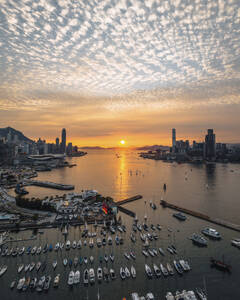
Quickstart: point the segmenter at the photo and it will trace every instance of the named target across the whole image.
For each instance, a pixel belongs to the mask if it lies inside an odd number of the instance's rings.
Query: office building
[[[61,148],[61,152],[64,153],[66,152],[66,130],[64,127],[62,130],[62,135]]]
[[[205,148],[204,155],[205,153],[205,158],[209,160],[214,160],[216,157],[216,146],[215,135],[213,131],[213,129],[208,129],[208,133],[205,137]]]

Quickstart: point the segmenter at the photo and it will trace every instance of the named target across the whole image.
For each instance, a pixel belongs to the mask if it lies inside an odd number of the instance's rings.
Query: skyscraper
[[[57,136],[56,141],[56,146],[59,147],[59,138]]]
[[[213,133],[213,129],[208,129],[208,133],[205,137],[205,148],[204,155],[205,153],[205,158],[210,160],[214,160],[216,155],[216,147],[215,134]]]
[[[172,130],[172,152],[175,152],[176,144],[176,130],[174,127]]]
[[[64,127],[62,130],[62,135],[61,148],[61,152],[64,153],[66,152],[66,130]]]

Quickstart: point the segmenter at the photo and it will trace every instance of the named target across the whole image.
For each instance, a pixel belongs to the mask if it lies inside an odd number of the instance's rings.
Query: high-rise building
[[[205,158],[210,160],[214,160],[216,156],[216,146],[215,135],[213,131],[213,129],[208,129],[208,133],[205,137],[205,148],[204,155],[205,153]]]
[[[175,152],[176,144],[176,130],[174,127],[172,130],[172,152]]]
[[[56,141],[56,146],[59,147],[59,138],[57,136]]]
[[[64,153],[66,152],[66,130],[64,127],[62,130],[62,135],[61,148],[61,152]]]

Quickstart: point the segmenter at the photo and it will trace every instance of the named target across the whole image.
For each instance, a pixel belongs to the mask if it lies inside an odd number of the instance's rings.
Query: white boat
[[[109,272],[112,280],[115,280],[116,278],[115,272],[114,269],[110,268],[110,271]]]
[[[112,252],[109,256],[111,261],[113,262],[114,260],[114,254]]]
[[[147,292],[146,299],[147,300],[154,300],[155,298],[153,294],[154,293],[149,292],[148,294]]]
[[[36,271],[40,271],[39,270],[41,266],[41,262],[39,261],[36,265]]]
[[[57,242],[54,248],[55,251],[58,251],[60,247],[60,246],[59,242]]]
[[[70,250],[71,244],[72,243],[68,240],[65,245],[66,249],[66,250]]]
[[[93,238],[90,238],[89,243],[89,247],[92,248],[93,248],[94,245]]]
[[[80,281],[80,272],[81,271],[77,270],[74,275],[74,284],[78,284]]]
[[[166,295],[166,300],[175,300],[175,298],[171,292],[168,292]]]
[[[150,269],[149,265],[145,264],[145,270],[148,276],[148,277],[152,278],[153,274],[152,273],[151,267]]]
[[[22,269],[23,271],[24,265],[25,264],[20,264],[18,268],[18,273],[21,273]]]
[[[89,258],[90,263],[93,264],[94,260],[94,258],[95,257],[91,256]]]
[[[54,270],[57,266],[57,260],[54,260],[52,264]]]
[[[147,251],[146,250],[142,250],[143,255],[146,257],[150,256],[149,255]]]
[[[160,264],[160,268],[162,273],[163,273],[164,276],[168,276],[169,274],[168,275],[168,270],[162,265],[164,264]]]
[[[183,260],[179,260],[179,263],[184,271],[189,271],[190,269],[189,264]]]
[[[130,259],[130,255],[126,252],[125,251],[124,256],[129,260]]]
[[[26,272],[29,270],[30,266],[30,264],[27,264],[24,269],[25,273]]]
[[[67,266],[68,261],[67,258],[64,258],[63,261],[63,265],[66,266]]]
[[[35,263],[33,261],[30,265],[29,270],[30,272],[34,269],[35,265]]]
[[[101,282],[103,278],[103,272],[101,267],[98,267],[97,272],[97,277],[99,282]]]
[[[100,247],[102,246],[102,243],[101,238],[97,238],[97,246]]]
[[[95,273],[93,268],[90,268],[89,271],[89,280],[92,285],[95,281]]]
[[[80,239],[77,244],[77,248],[80,249],[81,249],[82,245],[82,243]]]
[[[174,271],[173,268],[170,263],[167,263],[166,265],[168,272],[170,275],[174,275]]]
[[[112,245],[112,237],[110,236],[108,236],[108,245]]]
[[[159,253],[164,256],[165,254],[163,249],[161,248],[159,248]]]
[[[42,247],[40,245],[37,249],[36,254],[40,255],[39,254],[41,253],[42,249]]]
[[[76,249],[77,245],[77,242],[74,240],[72,244],[72,248],[75,249]]]
[[[131,269],[131,274],[133,278],[136,278],[136,270],[134,266],[132,264],[130,271]]]
[[[36,290],[39,292],[41,292],[43,289],[46,277],[44,276],[42,276],[38,282],[37,285]]]
[[[51,280],[51,276],[50,275],[46,276],[46,278],[44,284],[44,290],[48,290],[50,286]]]
[[[74,272],[72,271],[70,271],[68,278],[68,285],[71,285],[69,286],[73,285],[74,281]]]

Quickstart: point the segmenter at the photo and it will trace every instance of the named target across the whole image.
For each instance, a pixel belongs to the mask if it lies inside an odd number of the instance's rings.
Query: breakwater
[[[212,218],[204,214],[187,209],[167,202],[168,201],[162,200],[161,201],[161,205],[164,207],[170,208],[184,213],[204,220],[224,227],[235,231],[240,232],[240,225],[235,224],[228,222],[224,220]]]
[[[74,185],[70,185],[57,183],[45,181],[29,180],[24,182],[27,185],[31,185],[43,187],[56,189],[61,190],[73,190],[75,188]]]

